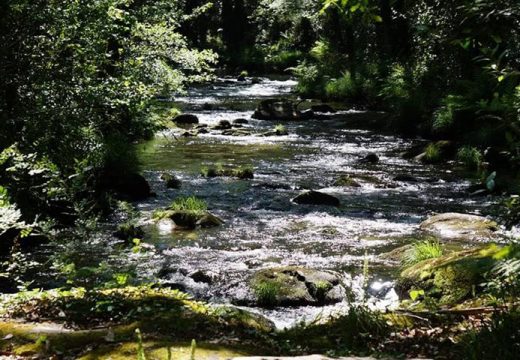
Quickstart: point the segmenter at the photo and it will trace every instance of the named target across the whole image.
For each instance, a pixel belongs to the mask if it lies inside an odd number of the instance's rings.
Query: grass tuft
[[[403,259],[403,265],[407,266],[411,266],[416,264],[425,260],[438,258],[444,255],[444,251],[441,245],[438,240],[434,239],[427,239],[429,240],[420,241],[413,244],[411,249],[405,252]]]
[[[181,197],[176,199],[170,206],[170,210],[177,211],[203,212],[207,211],[207,204],[205,201],[198,198],[194,196],[188,197]]]
[[[256,296],[259,305],[267,307],[275,307],[278,303],[277,296],[280,290],[280,284],[273,282],[262,282],[257,284],[254,288],[254,292]]]

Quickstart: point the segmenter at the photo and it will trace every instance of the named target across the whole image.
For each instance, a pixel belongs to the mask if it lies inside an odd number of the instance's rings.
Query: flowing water
[[[432,213],[454,211],[479,214],[488,203],[469,197],[464,190],[470,185],[447,167],[425,166],[413,161],[403,160],[399,154],[420,141],[351,127],[349,120],[361,113],[346,109],[331,117],[284,123],[290,135],[285,136],[225,136],[215,132],[192,138],[179,137],[179,132],[174,130],[163,132],[152,141],[140,146],[140,160],[144,173],[157,196],[138,205],[147,228],[146,244],[153,245],[154,255],[141,261],[140,272],[143,276],[157,277],[165,283],[182,288],[197,297],[215,303],[227,303],[240,296],[245,279],[259,269],[288,265],[294,265],[342,272],[356,287],[356,281],[363,272],[364,265],[368,260],[370,277],[376,286],[393,279],[397,265],[379,255],[423,236],[418,230],[419,223]],[[190,90],[186,96],[172,99],[183,111],[197,115],[201,123],[216,125],[220,120],[249,119],[245,128],[257,133],[269,131],[278,123],[250,119],[254,109],[262,99],[276,97],[293,98],[291,91],[296,82],[289,80],[272,80],[265,78],[259,84],[243,83],[222,79],[212,85]],[[153,224],[150,220],[153,210],[167,207],[176,197],[192,195],[206,200],[210,211],[224,220],[226,224],[220,228],[190,232],[175,231],[170,227]],[[260,310],[282,327],[320,313],[345,308],[346,303],[323,308],[309,307]],[[255,177],[252,181],[227,178],[205,178],[200,175],[201,167],[218,164],[235,166],[244,165],[255,167]],[[339,208],[297,205],[290,200],[305,189],[319,190],[338,197],[342,204]],[[183,181],[181,190],[167,189],[160,177],[165,170],[174,174]],[[358,188],[332,186],[338,177],[346,174],[357,177],[362,186]],[[378,164],[368,164],[358,161],[370,153],[375,153],[381,158]],[[199,270],[213,281],[197,283],[189,276]],[[414,175],[418,182],[401,182],[392,180],[398,174]],[[388,291],[386,301],[395,300],[395,293]]]

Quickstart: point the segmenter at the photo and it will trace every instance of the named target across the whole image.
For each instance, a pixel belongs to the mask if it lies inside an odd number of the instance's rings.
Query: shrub
[[[457,358],[472,359],[517,359],[520,352],[520,317],[518,309],[511,310],[513,311],[502,313],[496,313],[488,324],[479,331],[474,330],[463,336],[458,346],[460,350],[460,354]]]
[[[455,113],[459,110],[461,110],[467,107],[466,103],[466,99],[462,96],[456,95],[448,95],[442,102],[442,106],[434,113],[434,117],[433,128],[436,130],[446,129],[451,127],[454,123],[455,119]]]
[[[389,75],[384,79],[381,88],[380,94],[385,101],[389,103],[391,107],[401,104],[407,100],[410,96],[409,85],[406,76],[405,68],[401,64],[396,64],[391,67]]]
[[[476,147],[466,146],[459,149],[457,155],[457,160],[464,164],[468,169],[478,169],[482,162],[482,154]]]
[[[434,143],[431,143],[426,147],[424,160],[429,163],[438,163],[441,159],[441,151],[438,146]]]
[[[360,97],[361,92],[361,88],[354,78],[351,73],[347,71],[339,79],[333,80],[326,85],[325,91],[327,98],[338,100],[341,100]]]
[[[320,71],[319,67],[315,65],[310,65],[304,62],[298,66],[291,69],[293,73],[298,79],[298,83],[296,87],[296,90],[300,95],[310,97],[310,96],[321,95],[324,91],[325,84],[326,82]]]

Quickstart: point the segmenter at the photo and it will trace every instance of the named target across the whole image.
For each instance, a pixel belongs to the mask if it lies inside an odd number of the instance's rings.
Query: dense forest
[[[0,3],[0,358],[138,358],[230,358],[242,356],[296,356],[303,355],[495,359],[515,359],[520,348],[518,297],[520,288],[520,248],[517,243],[520,213],[520,3],[516,0],[215,0],[5,0]],[[163,235],[165,223],[173,229]],[[301,317],[311,311],[315,319]]]

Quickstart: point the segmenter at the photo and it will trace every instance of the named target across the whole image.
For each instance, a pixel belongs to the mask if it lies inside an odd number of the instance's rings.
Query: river
[[[400,153],[420,143],[421,139],[408,139],[392,134],[360,129],[349,121],[354,117],[372,115],[344,107],[334,116],[285,123],[289,136],[224,136],[219,131],[188,138],[180,137],[177,129],[159,133],[154,140],[141,145],[139,150],[141,167],[157,196],[137,204],[147,231],[145,241],[153,250],[153,254],[138,261],[140,277],[155,279],[186,291],[198,298],[217,304],[233,302],[240,297],[241,285],[252,273],[260,269],[285,265],[293,265],[341,272],[352,287],[360,287],[361,276],[368,262],[370,282],[377,286],[393,280],[399,265],[379,255],[425,236],[418,229],[419,223],[432,213],[451,211],[478,214],[489,204],[489,199],[469,197],[466,190],[471,183],[452,170],[452,166],[427,166],[415,161],[403,159]],[[220,79],[214,84],[189,90],[186,95],[171,100],[185,112],[196,115],[202,124],[215,125],[221,120],[248,119],[245,129],[257,134],[273,129],[277,122],[250,119],[260,100],[273,97],[296,98],[292,91],[295,84],[294,80],[261,78],[259,83],[239,82],[229,79]],[[224,220],[226,225],[216,229],[187,232],[154,225],[150,219],[153,211],[168,206],[176,197],[192,195],[206,200],[210,211]],[[264,310],[256,309],[275,321],[281,327],[331,311],[340,311],[349,304],[341,303],[323,308],[307,307]],[[255,178],[251,180],[224,178],[205,178],[200,175],[201,167],[218,164],[226,165],[245,165],[254,167]],[[336,196],[343,204],[338,208],[292,204],[291,199],[306,189],[314,189]],[[175,174],[182,182],[181,190],[167,189],[160,177],[166,171]],[[342,175],[350,175],[360,183],[360,187],[334,187],[334,181]],[[359,161],[372,152],[381,159],[376,165]],[[388,291],[381,299],[388,306],[396,299],[388,283]],[[203,272],[211,281],[197,282],[189,275]],[[394,181],[397,174],[412,175],[417,181]]]

